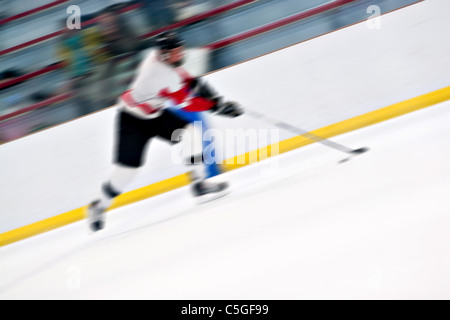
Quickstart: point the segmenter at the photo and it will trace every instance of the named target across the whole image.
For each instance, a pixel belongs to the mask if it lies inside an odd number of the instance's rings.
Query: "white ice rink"
[[[195,205],[186,187],[109,213],[106,230],[90,236],[84,221],[0,248],[0,299],[135,299],[450,299],[450,171],[450,101],[442,104],[339,137],[335,141],[354,147],[369,146],[371,151],[344,164],[336,164],[346,156],[317,143],[264,162],[225,174],[233,186],[233,192],[227,197],[202,205]]]

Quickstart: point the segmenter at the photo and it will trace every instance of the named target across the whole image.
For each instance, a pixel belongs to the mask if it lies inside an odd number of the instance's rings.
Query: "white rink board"
[[[383,16],[381,30],[368,30],[366,23],[361,23],[230,68],[208,75],[209,81],[229,98],[240,101],[245,107],[256,109],[306,129],[315,129],[447,86],[450,72],[450,43],[444,30],[450,30],[450,19],[446,16],[450,8],[450,2],[443,0],[429,0]],[[0,232],[11,230],[85,205],[96,197],[101,183],[108,178],[112,156],[114,109],[110,109],[22,139],[0,146]],[[150,148],[147,164],[139,178],[129,189],[137,188],[185,172],[185,168],[170,163],[171,148],[156,140]],[[215,118],[213,124],[223,130],[230,128],[271,128],[258,121],[244,116],[235,120]],[[292,137],[292,133],[281,131],[280,140]],[[234,155],[234,150],[227,150],[227,156]]]

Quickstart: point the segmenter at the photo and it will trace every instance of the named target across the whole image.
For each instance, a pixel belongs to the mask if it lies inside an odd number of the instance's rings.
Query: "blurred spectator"
[[[7,82],[23,75],[24,75],[24,72],[16,68],[11,68],[0,73],[0,91],[8,89],[20,84],[21,83],[17,83],[12,85],[5,86],[3,87],[2,85]]]
[[[116,94],[112,94],[112,88],[124,87],[125,84],[119,83],[114,79],[120,72],[119,64],[125,60],[131,60],[129,68],[134,70],[139,62],[139,57],[138,52],[143,49],[143,44],[135,32],[129,26],[117,10],[123,6],[119,5],[107,8],[98,16],[97,23],[102,44],[102,49],[107,57],[106,61],[102,63],[100,73],[100,81],[101,89],[99,93],[103,100],[105,106],[115,104]]]
[[[122,6],[113,6],[106,9],[99,14],[97,23],[104,47],[110,56],[114,57],[122,54],[135,52],[140,49],[139,38],[127,24],[121,16],[117,9]]]
[[[95,64],[107,59],[106,55],[101,52],[101,36],[92,29],[88,28],[79,30],[75,29],[68,29],[64,19],[64,33],[61,38],[58,50],[59,55],[65,66],[65,70],[68,75],[68,80],[64,87],[65,91],[72,93],[74,100],[79,107],[81,115],[89,113],[97,109],[95,105],[96,101],[92,96],[86,93],[93,81],[93,76]]]
[[[120,87],[128,85],[117,81],[116,76],[121,73],[119,66],[125,60],[131,60],[131,68],[135,69],[139,58],[136,53],[142,48],[140,39],[126,23],[120,15],[118,11],[124,4],[119,4],[107,8],[96,15],[96,24],[77,30],[70,30],[64,25],[64,34],[61,38],[59,54],[65,65],[70,79],[62,90],[68,90],[72,93],[81,113],[86,114],[114,104],[117,96],[116,89],[120,91]]]

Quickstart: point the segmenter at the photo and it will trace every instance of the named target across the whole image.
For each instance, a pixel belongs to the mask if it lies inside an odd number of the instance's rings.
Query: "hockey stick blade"
[[[352,159],[352,158],[356,156],[364,153],[370,150],[370,149],[366,147],[361,147],[363,148],[356,149],[351,152],[352,154],[353,155],[340,161],[339,160],[339,164],[341,164],[347,162]]]
[[[351,152],[354,153],[356,155],[358,155],[366,152],[369,151],[369,148],[365,147],[357,149],[356,149]]]

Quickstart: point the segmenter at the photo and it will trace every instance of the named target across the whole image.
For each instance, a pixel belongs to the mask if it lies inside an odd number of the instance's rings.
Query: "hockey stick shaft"
[[[277,127],[303,136],[311,140],[322,144],[339,151],[346,153],[351,154],[355,153],[355,150],[335,142],[319,136],[307,131],[284,122],[276,120],[265,115],[261,113],[246,109],[245,113],[253,118],[262,120],[268,123]]]

